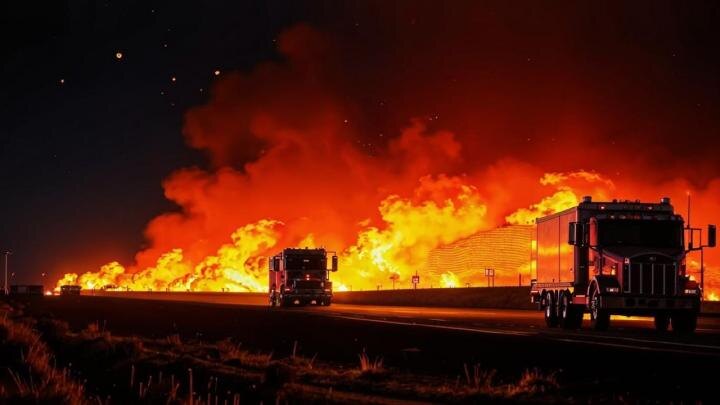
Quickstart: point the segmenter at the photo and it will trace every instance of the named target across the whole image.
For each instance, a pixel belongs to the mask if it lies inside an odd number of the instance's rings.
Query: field
[[[569,402],[706,401],[716,396],[709,381],[718,372],[717,359],[720,353],[717,343],[718,318],[704,318],[701,325],[706,331],[695,337],[657,335],[644,320],[617,320],[615,329],[604,335],[586,330],[570,333],[543,329],[537,312],[510,310],[485,310],[337,305],[332,307],[272,309],[264,305],[186,302],[108,297],[77,296],[48,298],[4,304],[0,316],[0,370],[0,397],[7,402],[38,399],[63,403],[308,403],[388,403]],[[229,296],[203,297],[226,302]],[[262,297],[249,296],[249,302]]]
[[[0,398],[8,402],[33,401],[68,403],[204,403],[311,402],[334,403],[363,402],[370,403],[510,401],[552,401],[560,388],[554,374],[527,369],[513,381],[500,380],[495,371],[475,364],[463,364],[455,376],[417,373],[386,366],[383,358],[363,351],[348,354],[352,361],[324,361],[319,353],[305,352],[298,340],[276,350],[260,349],[215,332],[208,337],[200,330],[191,335],[172,322],[159,322],[153,325],[141,322],[134,325],[138,333],[129,333],[127,321],[132,317],[133,306],[112,300],[79,297],[50,300],[11,302],[3,305],[0,315],[1,368],[9,370],[0,377]],[[114,333],[107,320],[99,319],[89,321],[72,309],[90,303],[97,310],[115,312],[111,315],[118,321],[118,333]]]

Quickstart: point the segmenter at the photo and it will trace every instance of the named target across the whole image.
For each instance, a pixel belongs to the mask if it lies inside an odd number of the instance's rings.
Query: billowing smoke
[[[480,130],[461,131],[437,115],[408,114],[400,131],[368,133],[367,114],[345,91],[353,75],[340,60],[343,54],[320,33],[303,24],[281,34],[277,47],[284,59],[258,65],[250,72],[226,73],[214,84],[210,101],[187,112],[183,131],[189,146],[208,152],[210,168],[189,167],[177,170],[163,182],[166,197],[180,208],[152,219],[145,230],[150,247],[137,253],[135,264],[110,263],[97,272],[80,275],[68,274],[59,284],[78,282],[89,288],[110,285],[138,289],[259,291],[265,289],[266,256],[286,246],[323,246],[341,252],[341,268],[336,277],[339,287],[373,288],[395,273],[406,283],[410,275],[425,268],[431,251],[480,232],[511,224],[529,224],[537,217],[575,205],[583,195],[592,195],[596,200],[617,198],[655,201],[665,194],[673,198],[677,208],[682,208],[688,191],[695,197],[693,224],[712,222],[720,208],[720,178],[699,185],[671,174],[646,157],[619,159],[618,155],[630,153],[571,130],[584,126],[566,125],[549,141],[532,143],[529,135],[518,142],[503,140],[503,128],[495,121]],[[479,273],[460,281],[455,274],[435,274],[434,285],[477,283],[483,276]],[[712,288],[720,287],[717,272],[720,255],[714,252],[706,255]],[[507,137],[517,136],[508,129]],[[520,114],[512,119],[525,120]],[[409,108],[397,106],[404,113]]]

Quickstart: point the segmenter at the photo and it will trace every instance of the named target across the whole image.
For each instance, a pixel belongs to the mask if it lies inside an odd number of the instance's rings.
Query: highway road
[[[176,333],[186,338],[214,341],[230,337],[255,350],[271,351],[280,356],[289,353],[296,341],[302,354],[341,364],[356,364],[359,352],[383,357],[388,366],[412,372],[459,376],[465,364],[497,369],[500,378],[516,379],[523,370],[537,367],[546,372],[557,372],[561,382],[580,396],[585,392],[596,392],[600,383],[613,401],[620,397],[660,399],[704,400],[717,399],[715,384],[720,371],[720,317],[702,317],[696,335],[686,336],[655,332],[649,318],[614,318],[610,330],[602,333],[584,329],[573,331],[545,328],[541,312],[515,310],[334,305],[327,307],[269,308],[260,296],[243,297],[227,303],[227,297],[194,295],[191,302],[103,297],[56,297],[46,300],[29,309],[42,313],[50,312],[79,328],[96,321],[104,323],[113,334],[164,337]]]
[[[274,309],[306,313],[321,316],[345,319],[357,322],[392,325],[416,328],[462,331],[469,333],[534,337],[594,346],[619,347],[635,350],[689,353],[720,357],[720,316],[703,316],[699,320],[695,336],[678,336],[672,333],[655,332],[652,317],[638,317],[613,316],[610,331],[596,332],[589,329],[589,315],[585,314],[584,328],[574,331],[546,327],[541,311],[498,309],[418,307],[334,304],[330,307],[310,306]],[[261,306],[267,307],[266,294],[219,294],[215,293],[171,294],[151,294],[135,292],[123,296],[144,299],[152,298],[205,303]]]

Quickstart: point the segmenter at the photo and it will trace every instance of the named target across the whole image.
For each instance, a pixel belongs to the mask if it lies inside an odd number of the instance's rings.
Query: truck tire
[[[547,326],[552,328],[558,326],[558,320],[557,313],[556,304],[552,291],[547,291],[544,298],[545,302],[544,315],[545,321]]]
[[[286,307],[290,305],[292,303],[284,294],[280,293],[277,298],[278,304],[281,307]],[[281,286],[280,291],[284,291],[285,289],[285,285]]]
[[[670,315],[666,312],[662,312],[655,314],[654,321],[655,329],[659,332],[667,332],[669,327],[670,319]]]
[[[562,296],[559,302],[558,311],[558,317],[560,326],[565,329],[577,329],[581,327],[583,312],[582,306],[571,304],[571,297],[568,291],[562,293]]]
[[[594,330],[600,331],[604,331],[608,329],[610,321],[610,315],[608,311],[601,308],[600,305],[600,295],[596,288],[593,292],[592,297],[590,303],[590,311],[591,325]]]
[[[679,311],[671,315],[671,320],[672,324],[673,332],[680,334],[689,334],[694,333],[697,326],[697,313],[690,311]]]

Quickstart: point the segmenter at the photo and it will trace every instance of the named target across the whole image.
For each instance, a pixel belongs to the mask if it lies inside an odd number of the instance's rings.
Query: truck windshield
[[[291,270],[326,270],[326,261],[324,256],[320,255],[286,255],[286,269]]]
[[[602,246],[640,246],[664,248],[683,248],[683,235],[682,222],[676,221],[640,220],[602,220],[598,222],[598,240]]]

